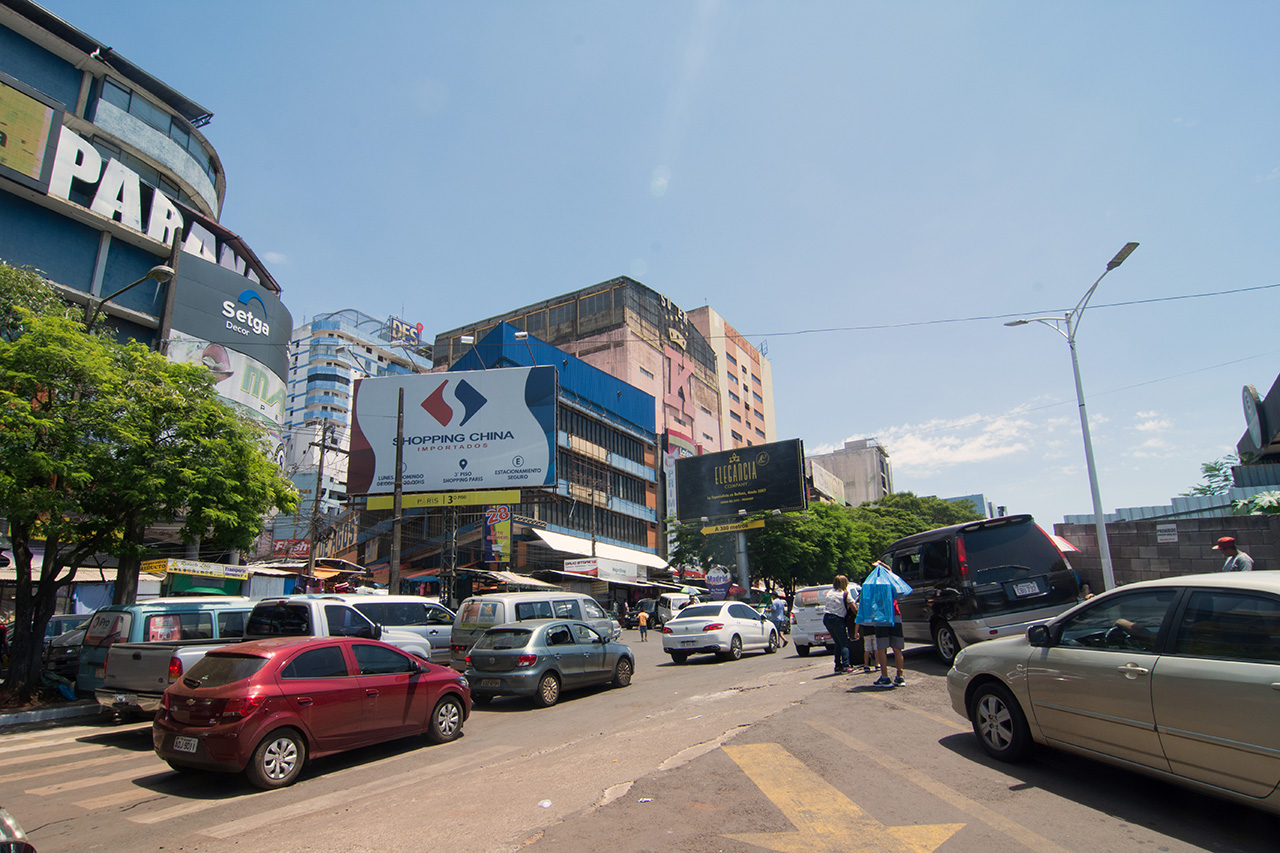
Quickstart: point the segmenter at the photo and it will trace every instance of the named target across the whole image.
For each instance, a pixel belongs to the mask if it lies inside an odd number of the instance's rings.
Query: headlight
[[[466,688],[470,685],[467,679],[464,675],[459,675],[456,679],[457,682],[461,687]]]
[[[962,649],[958,651],[953,660],[953,668],[959,666],[962,662],[966,654],[966,649]]]

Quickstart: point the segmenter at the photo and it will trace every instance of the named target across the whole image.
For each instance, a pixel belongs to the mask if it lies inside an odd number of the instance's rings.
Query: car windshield
[[[500,650],[523,649],[529,642],[532,632],[525,629],[491,629],[481,636],[475,645],[475,649]]]
[[[708,604],[706,605],[695,605],[687,607],[677,615],[679,619],[716,617],[721,615],[723,605],[719,604]]]
[[[208,654],[195,663],[183,679],[183,684],[192,689],[204,687],[217,687],[246,679],[260,670],[267,662],[266,658],[255,656],[223,654]]]

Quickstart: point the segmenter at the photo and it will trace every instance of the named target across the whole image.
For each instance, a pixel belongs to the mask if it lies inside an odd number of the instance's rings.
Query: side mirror
[[[1027,636],[1029,644],[1034,647],[1047,648],[1053,645],[1052,635],[1047,625],[1041,624],[1031,625],[1027,630]]]

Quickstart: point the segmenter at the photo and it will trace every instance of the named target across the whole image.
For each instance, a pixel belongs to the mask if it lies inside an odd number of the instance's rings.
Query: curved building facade
[[[0,0],[0,260],[12,265],[33,267],[51,279],[65,298],[90,308],[102,299],[95,325],[112,327],[120,338],[133,338],[176,360],[204,364],[214,373],[219,395],[266,426],[281,453],[292,318],[280,299],[280,287],[245,242],[218,222],[227,183],[220,159],[202,130],[213,116],[205,108],[37,4],[18,0]],[[161,264],[177,270],[173,276],[148,273]]]

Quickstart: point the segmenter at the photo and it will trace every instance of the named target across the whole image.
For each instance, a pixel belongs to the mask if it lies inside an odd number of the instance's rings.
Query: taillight
[[[181,660],[176,656],[171,656],[168,668],[168,679],[171,684],[181,678],[183,674],[183,666]]]
[[[469,648],[465,645],[452,645],[451,648],[452,652],[459,653],[465,653]]]
[[[171,709],[171,701],[170,694],[166,691],[162,694],[161,705],[161,709],[167,713]]]
[[[722,623],[711,623],[704,626],[703,631],[716,631],[721,630],[726,626]]]
[[[471,657],[472,656],[468,655],[465,658],[465,663],[467,666],[471,666],[472,660],[471,662]]]
[[[538,658],[536,654],[526,654],[524,655],[520,655],[516,662],[516,668],[520,668],[533,666],[537,661]]]
[[[228,699],[221,714],[222,718],[235,717],[246,717],[258,709],[264,701],[264,697],[260,695],[250,695],[250,696]]]
[[[661,628],[661,632],[665,634],[671,634],[675,632],[669,627],[665,626]]]
[[[968,580],[969,571],[967,563],[967,558],[963,535],[958,535],[955,540],[959,574],[962,581]]]

